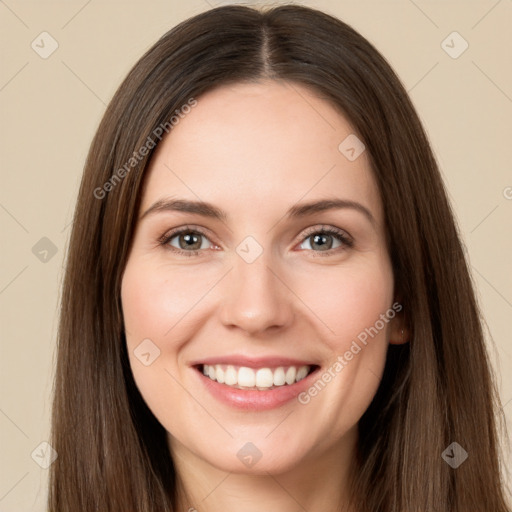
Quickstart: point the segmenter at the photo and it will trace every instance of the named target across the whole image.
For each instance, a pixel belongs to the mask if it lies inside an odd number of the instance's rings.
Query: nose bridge
[[[269,251],[263,251],[261,255],[251,262],[238,254],[234,255],[233,268],[227,281],[222,310],[222,320],[225,325],[234,325],[248,332],[254,333],[262,331],[271,327],[281,327],[289,322],[292,316],[292,305],[290,299],[290,293],[272,269],[272,263]]]

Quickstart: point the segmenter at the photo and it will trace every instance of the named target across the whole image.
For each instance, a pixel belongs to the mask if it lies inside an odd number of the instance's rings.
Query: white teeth
[[[308,372],[308,368],[304,366],[302,367],[300,367],[296,375],[296,380],[297,382],[301,380],[307,376]]]
[[[262,368],[256,371],[256,386],[260,388],[270,388],[273,384],[273,375],[272,371],[268,368]]]
[[[233,366],[228,366],[226,370],[224,378],[225,378],[225,384],[228,385],[232,386],[237,384],[238,380],[237,372]]]
[[[236,367],[232,365],[203,365],[203,374],[211,379],[226,385],[239,388],[252,388],[262,390],[293,384],[303,379],[309,374],[311,367],[306,365],[299,367],[292,366],[288,367],[278,367],[274,369],[268,368],[260,368],[256,370],[248,367]]]
[[[273,384],[276,386],[280,386],[284,385],[286,381],[285,378],[285,374],[284,369],[283,367],[279,367],[274,371],[273,380]]]
[[[256,382],[256,378],[254,370],[252,368],[244,367],[240,367],[238,374],[238,385],[245,387],[254,387]]]
[[[293,384],[295,381],[297,371],[295,367],[291,366],[293,367],[289,367],[286,373],[285,382],[289,385]]]

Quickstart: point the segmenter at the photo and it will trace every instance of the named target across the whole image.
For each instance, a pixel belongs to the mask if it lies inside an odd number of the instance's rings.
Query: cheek
[[[185,322],[179,323],[193,306],[194,284],[180,273],[175,273],[174,280],[162,269],[141,258],[129,260],[123,276],[121,290],[122,309],[125,327],[128,355],[134,378],[139,388],[149,405],[158,400],[160,395],[171,393],[167,386],[170,377],[164,373],[166,368],[174,375],[176,371],[176,358],[179,352],[180,342],[175,335],[183,326]],[[149,352],[150,363],[146,367],[139,357]]]
[[[393,298],[393,277],[391,267],[386,258],[369,262],[331,269],[327,272],[317,272],[314,279],[307,280],[307,285],[300,287],[300,297],[304,302],[316,315],[323,326],[322,332],[326,333],[324,340],[330,347],[332,351],[338,354],[347,350],[351,342],[367,329],[375,325],[381,315],[391,307]],[[384,339],[388,324],[379,333]]]
[[[180,363],[183,348],[201,324],[203,310],[201,301],[218,280],[218,276],[213,271],[198,273],[197,267],[183,265],[179,269],[140,257],[129,260],[123,275],[121,290],[122,307],[129,360],[135,382],[149,407],[157,417],[166,410],[169,399],[180,403],[179,386],[176,386],[172,376],[181,380],[186,369]],[[157,355],[152,362],[146,367],[137,356],[149,352]]]
[[[165,338],[178,322],[187,322],[187,316],[208,289],[209,285],[209,279],[199,279],[191,269],[182,268],[178,271],[172,271],[167,268],[134,263],[127,265],[123,278],[121,294],[124,320],[128,336],[132,334],[132,342],[137,337],[161,339]]]
[[[192,274],[187,271],[172,272],[155,263],[140,258],[129,260],[123,275],[121,290],[122,306],[129,360],[135,382],[148,407],[164,426],[172,425],[172,419],[168,417],[168,403],[174,403],[185,408],[183,392],[174,379],[181,380],[179,361],[180,349],[189,334],[186,323],[193,315],[187,315],[205,292],[205,284],[201,284],[201,280],[192,279]],[[149,353],[150,364],[144,364],[143,355]]]
[[[377,391],[386,360],[388,323],[394,315],[389,315],[393,299],[393,274],[388,258],[376,259],[339,268],[324,275],[317,274],[314,283],[315,287],[302,287],[301,296],[322,322],[324,335],[323,341],[329,348],[331,355],[329,362],[317,379],[323,383],[315,382],[301,397],[301,403],[305,404],[312,416],[323,418],[331,433],[340,436],[352,428],[367,408]],[[381,319],[388,311],[388,322],[386,322]]]

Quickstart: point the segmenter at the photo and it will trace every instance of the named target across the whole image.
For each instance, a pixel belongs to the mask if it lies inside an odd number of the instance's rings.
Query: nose
[[[231,329],[237,328],[251,335],[261,334],[267,331],[275,331],[289,325],[293,319],[293,299],[294,295],[281,276],[271,267],[271,263],[264,252],[255,262],[248,263],[238,256],[235,257],[234,267],[225,280],[223,293],[224,297],[220,314],[222,323]]]

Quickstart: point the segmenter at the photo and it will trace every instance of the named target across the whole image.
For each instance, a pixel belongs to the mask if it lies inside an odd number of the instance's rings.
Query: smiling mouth
[[[223,364],[215,364],[211,365],[201,364],[196,366],[196,369],[209,379],[232,388],[244,390],[252,390],[267,391],[292,385],[305,378],[320,367],[316,365],[288,366],[254,368]]]

